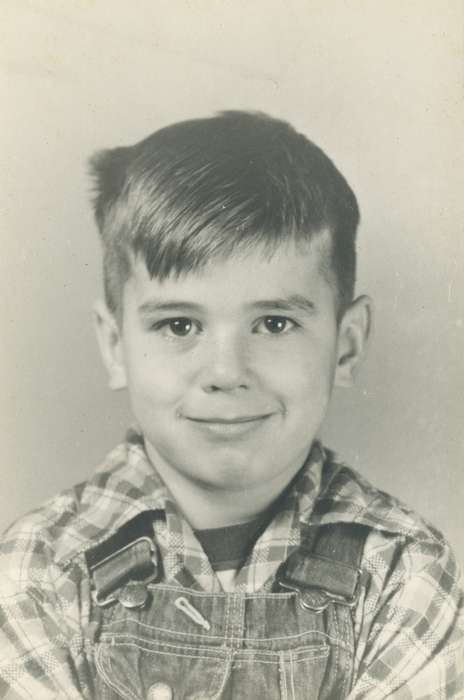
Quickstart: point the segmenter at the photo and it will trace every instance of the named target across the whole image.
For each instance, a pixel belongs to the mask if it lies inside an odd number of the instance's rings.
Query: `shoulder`
[[[443,535],[431,524],[397,498],[373,486],[355,470],[338,461],[328,452],[322,472],[320,491],[314,507],[311,520],[318,524],[341,523],[361,525],[365,536],[360,572],[359,598],[353,614],[355,641],[354,689],[351,697],[366,696],[391,697],[401,687],[412,697],[451,697],[449,692],[461,682],[464,629],[464,600],[460,571],[453,552]]]
[[[128,441],[115,448],[108,456],[92,478],[60,493],[35,510],[20,518],[7,529],[0,540],[0,571],[17,582],[29,582],[35,578],[39,584],[44,577],[56,576],[91,546],[115,532],[121,525],[155,502],[161,488],[145,461],[143,452],[135,441]]]
[[[366,526],[368,533],[364,549],[363,566],[376,579],[398,584],[425,572],[449,590],[456,585],[460,577],[459,569],[452,549],[440,531],[424,518],[397,498],[375,487],[355,470],[336,459],[333,453],[327,451],[323,471],[321,489],[313,511],[312,520],[321,524],[332,522],[355,523]]]
[[[332,451],[326,450],[326,457],[323,468],[320,491],[314,508],[313,517],[321,522],[340,521],[355,522],[381,532],[389,533],[439,546],[444,543],[444,538],[438,529],[398,498],[374,486],[362,475],[336,458]]]

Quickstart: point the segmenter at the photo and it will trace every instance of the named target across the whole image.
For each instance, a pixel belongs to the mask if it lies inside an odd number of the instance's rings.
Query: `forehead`
[[[272,253],[261,247],[245,253],[241,252],[225,258],[219,257],[213,258],[197,270],[169,276],[161,280],[155,277],[151,278],[143,259],[139,257],[133,262],[132,273],[125,286],[124,299],[138,306],[151,299],[192,301],[209,306],[238,306],[256,301],[297,294],[309,296],[314,300],[335,300],[335,292],[328,273],[330,256],[329,251],[330,240],[323,233],[316,240],[302,244],[290,242],[280,246]]]

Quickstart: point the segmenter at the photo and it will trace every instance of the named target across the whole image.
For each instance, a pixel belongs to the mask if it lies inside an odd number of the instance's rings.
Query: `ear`
[[[114,390],[126,388],[127,383],[122,342],[121,330],[114,316],[109,310],[104,302],[100,300],[95,303],[94,308],[94,314],[97,338],[102,358],[108,373],[109,379],[109,387]]]
[[[355,300],[345,311],[339,325],[337,364],[335,372],[335,385],[342,387],[349,387],[353,385],[357,367],[364,356],[371,328],[373,311],[371,298],[364,295]]]

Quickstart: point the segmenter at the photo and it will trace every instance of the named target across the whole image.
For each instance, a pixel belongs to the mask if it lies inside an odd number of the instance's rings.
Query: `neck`
[[[206,529],[224,527],[251,521],[269,508],[272,503],[279,494],[270,497],[268,493],[261,495],[248,491],[246,499],[243,493],[227,493],[216,491],[217,490],[206,492],[201,489],[190,488],[188,494],[183,490],[179,491],[170,487],[171,492],[180,510],[193,529]]]

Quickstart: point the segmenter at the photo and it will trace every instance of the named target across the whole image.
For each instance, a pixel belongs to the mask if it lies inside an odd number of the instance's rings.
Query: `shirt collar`
[[[113,450],[90,481],[62,495],[62,506],[78,512],[76,518],[67,520],[66,528],[57,541],[55,551],[57,561],[66,561],[107,539],[123,525],[140,513],[149,510],[160,510],[175,517],[177,508],[166,486],[149,460],[144,447],[143,438],[137,430],[130,430],[125,443]],[[391,498],[373,488],[360,475],[335,461],[334,454],[316,441],[313,445],[307,460],[283,496],[272,530],[272,536],[283,539],[285,532],[291,546],[298,544],[297,523],[317,525],[334,522],[357,522],[378,529],[408,534],[411,530],[411,520],[404,508],[399,517]],[[76,496],[80,502],[76,505]]]

